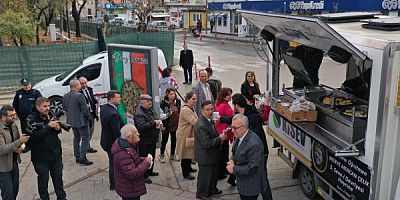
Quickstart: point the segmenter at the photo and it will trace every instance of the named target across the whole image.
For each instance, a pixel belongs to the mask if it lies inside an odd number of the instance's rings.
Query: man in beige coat
[[[16,199],[18,193],[19,187],[19,176],[18,161],[20,161],[19,155],[22,151],[21,145],[26,142],[30,137],[22,134],[20,137],[18,129],[14,122],[16,118],[16,112],[13,107],[8,105],[1,106],[0,113],[1,117],[0,122],[0,187],[1,195],[3,200],[9,200]]]
[[[184,178],[190,180],[196,179],[189,172],[195,172],[198,170],[192,169],[191,164],[193,158],[194,160],[194,127],[197,121],[197,116],[194,110],[194,108],[196,105],[197,98],[193,91],[189,91],[185,96],[185,105],[181,109],[179,117],[179,122],[177,131],[176,136],[177,134],[177,154],[181,160],[181,165],[182,173]]]

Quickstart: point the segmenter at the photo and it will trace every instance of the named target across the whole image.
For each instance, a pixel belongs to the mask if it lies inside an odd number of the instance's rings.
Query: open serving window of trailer
[[[242,16],[262,30],[260,36],[267,41],[269,56],[267,75],[268,88],[272,91],[272,109],[269,119],[268,133],[274,138],[278,147],[278,154],[293,167],[293,177],[299,177],[303,191],[310,199],[318,195],[326,199],[394,199],[400,171],[400,122],[399,113],[400,91],[399,79],[400,51],[400,32],[388,34],[374,30],[361,30],[361,25],[356,29],[349,24],[345,26],[335,25],[330,26],[317,18],[273,14],[239,10]],[[301,44],[293,49],[288,48],[289,41]],[[319,72],[325,70],[324,76]]]

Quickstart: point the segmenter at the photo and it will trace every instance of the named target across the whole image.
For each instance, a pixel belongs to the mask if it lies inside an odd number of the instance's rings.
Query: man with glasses
[[[237,138],[232,149],[232,156],[226,167],[229,173],[236,175],[237,179],[237,188],[239,192],[241,200],[257,200],[259,194],[267,190],[268,185],[265,171],[263,154],[262,143],[259,137],[252,131],[248,127],[248,118],[242,114],[236,114],[233,118],[231,127],[234,135]],[[270,200],[270,198],[263,198]]]
[[[14,122],[16,119],[16,112],[13,107],[8,105],[1,106],[0,113],[1,117],[0,122],[0,152],[1,150],[0,159],[0,188],[1,196],[3,200],[15,200],[17,196],[19,189],[19,176],[18,161],[20,161],[21,145],[29,140],[29,136],[24,135],[20,135],[17,127]]]
[[[205,200],[212,199],[209,197],[215,195],[223,193],[217,188],[218,174],[219,170],[218,170],[221,154],[221,146],[223,141],[227,139],[227,135],[223,134],[218,135],[214,122],[212,118],[213,112],[213,106],[210,100],[205,100],[201,105],[201,115],[198,119],[194,128],[195,132],[195,159],[198,163],[199,167],[197,182],[197,187],[196,198]]]

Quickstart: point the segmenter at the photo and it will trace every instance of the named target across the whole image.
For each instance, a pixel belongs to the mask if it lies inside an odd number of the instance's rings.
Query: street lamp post
[[[208,0],[206,0],[206,33],[207,35],[208,23]]]

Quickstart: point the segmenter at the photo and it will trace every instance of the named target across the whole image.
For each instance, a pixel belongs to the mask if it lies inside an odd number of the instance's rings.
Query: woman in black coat
[[[260,95],[261,93],[259,86],[259,84],[257,83],[254,71],[247,71],[245,75],[245,81],[242,83],[241,88],[241,94],[245,96],[248,101],[254,106],[255,102],[253,96],[257,94]]]
[[[165,164],[165,151],[166,145],[168,141],[169,135],[171,135],[171,143],[170,160],[179,161],[179,159],[175,156],[176,142],[176,133],[178,125],[179,119],[179,115],[181,107],[181,101],[177,98],[176,94],[176,90],[173,88],[168,88],[165,93],[165,97],[160,103],[160,107],[165,115],[161,117],[165,129],[162,133],[162,140],[160,152],[160,162]]]

